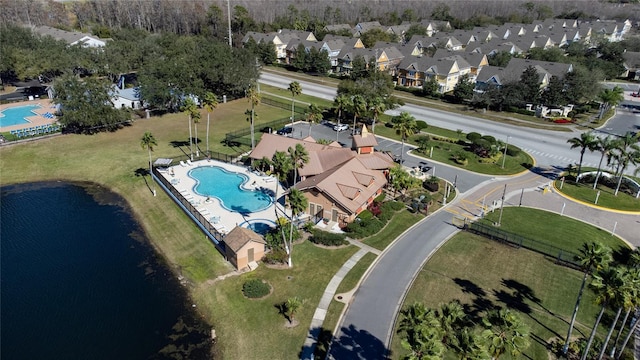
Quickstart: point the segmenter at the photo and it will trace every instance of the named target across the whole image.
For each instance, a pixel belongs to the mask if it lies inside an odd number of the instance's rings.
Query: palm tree
[[[629,271],[627,281],[628,289],[630,293],[630,298],[632,301],[632,308],[636,309],[640,306],[640,268],[632,262],[628,265],[633,267]],[[614,354],[618,360],[622,355],[623,351],[632,335],[634,334],[637,329],[640,322],[638,319],[632,320],[629,331],[620,347],[617,351],[617,355],[615,352],[617,342],[626,323],[626,321],[631,310],[632,309],[628,309],[618,334],[614,343],[614,349],[611,353],[611,357],[612,359]],[[637,247],[634,252],[636,254],[640,254],[640,251]],[[639,262],[635,264],[640,264]]]
[[[362,115],[366,110],[366,102],[365,98],[361,95],[355,95],[351,100],[351,110],[354,116],[354,122],[353,127],[352,134],[355,134],[356,128],[356,121],[358,117]]]
[[[308,136],[311,136],[311,129],[313,124],[320,122],[323,118],[322,113],[322,109],[318,106],[315,104],[310,104],[308,110],[306,114],[306,119],[309,123],[309,131]]]
[[[392,118],[392,123],[395,130],[397,134],[401,136],[402,143],[401,154],[401,163],[403,162],[404,146],[406,139],[414,134],[417,129],[416,121],[414,117],[407,112],[401,112],[401,114]]]
[[[439,322],[434,313],[431,309],[427,309],[422,303],[415,303],[407,308],[401,311],[402,319],[399,324],[398,329],[398,333],[404,333],[401,343],[402,347],[412,352],[406,359],[440,359],[444,351],[444,346],[440,340],[440,333]]]
[[[622,178],[627,167],[631,164],[637,165],[640,161],[640,146],[636,145],[637,138],[631,132],[627,132],[617,143],[617,146],[612,150],[614,159],[615,159],[618,165],[615,175],[618,179],[614,195],[617,196],[622,180]]]
[[[289,318],[290,323],[292,323],[297,312],[302,306],[303,302],[300,298],[296,297],[290,297],[292,298],[288,298],[285,304]]]
[[[442,331],[442,341],[445,346],[449,346],[451,343],[451,339],[454,338],[460,327],[465,317],[464,309],[463,308],[459,301],[455,300],[448,303],[441,304],[439,308],[435,310],[436,317],[440,323],[440,327]]]
[[[149,160],[149,173],[151,177],[152,171],[152,162],[151,153],[153,150],[154,146],[157,146],[157,142],[156,140],[150,131],[146,131],[141,139],[141,147],[148,150]],[[152,178],[153,188],[152,192],[155,197],[156,195],[155,182],[154,182]]]
[[[191,98],[187,98],[184,103],[181,110],[188,115],[189,125],[189,134],[190,154],[190,158],[193,162],[193,150],[192,141],[193,139],[191,133],[191,121],[200,118],[200,113],[195,102]]]
[[[486,317],[482,319],[484,327],[487,329],[482,332],[482,336],[486,341],[488,353],[494,358],[497,359],[505,353],[509,351],[512,356],[518,356],[530,345],[529,338],[529,330],[517,315],[508,309],[500,309],[502,310],[489,312]]]
[[[571,145],[571,149],[580,148],[580,158],[578,170],[576,177],[576,182],[579,182],[579,177],[580,177],[584,154],[588,150],[593,151],[596,145],[596,139],[595,135],[591,132],[584,132],[586,133],[581,133],[580,137],[575,137],[566,141]]]
[[[293,125],[294,119],[295,100],[295,96],[297,96],[301,94],[302,90],[301,84],[296,81],[290,83],[288,89],[291,93],[292,97],[291,118],[291,125]]]
[[[622,278],[619,269],[612,267],[606,267],[596,272],[593,276],[593,280],[590,286],[596,293],[596,303],[602,306],[601,308],[594,325],[586,346],[582,355],[581,360],[586,360],[588,354],[597,330],[598,325],[607,306],[610,302],[615,301],[619,294],[619,290],[623,284]]]
[[[583,243],[582,247],[576,259],[580,264],[583,271],[583,278],[574,309],[569,328],[563,349],[563,355],[567,353],[577,314],[587,279],[593,270],[599,270],[608,265],[612,258],[611,255],[611,249],[603,245],[599,242],[593,242],[589,243]]]
[[[598,96],[598,97],[602,103],[601,110],[599,116],[600,119],[610,108],[615,106],[624,100],[624,92],[622,88],[616,85],[613,89],[603,89],[601,93]]]
[[[276,151],[272,157],[271,164],[273,168],[273,172],[279,182],[276,184],[275,197],[275,202],[274,207],[276,218],[278,218],[278,209],[277,205],[278,201],[278,191],[280,182],[284,181],[289,173],[293,169],[293,164],[291,159],[286,152]],[[289,254],[289,248],[287,245],[286,237],[283,229],[281,227],[281,233],[286,252]]]
[[[335,97],[334,101],[334,105],[338,111],[338,125],[342,124],[341,123],[342,111],[351,107],[351,98],[346,95],[342,94]],[[336,141],[338,141],[338,137],[339,131],[336,131]]]
[[[375,125],[379,115],[383,113],[386,109],[386,104],[382,98],[380,97],[375,97],[371,102],[370,106],[373,116],[372,129],[372,133],[375,134]]]
[[[206,92],[203,99],[203,105],[207,113],[207,128],[206,143],[206,147],[207,155],[209,155],[209,139],[210,119],[210,114],[213,110],[217,108],[218,104],[218,100],[216,95],[211,92]]]
[[[261,96],[254,85],[251,85],[247,91],[247,98],[251,106],[250,130],[251,132],[251,149],[253,150],[255,147],[255,136],[254,132],[255,116],[255,107],[259,105],[261,101]]]
[[[611,137],[608,136],[603,138],[597,138],[596,143],[594,147],[597,151],[601,152],[601,157],[599,163],[597,172],[593,187],[594,191],[597,187],[598,182],[601,172],[602,164],[604,157],[608,155],[610,151],[614,149],[616,144]]]
[[[481,339],[472,329],[466,327],[454,333],[454,338],[452,338],[451,347],[454,352],[459,355],[461,360],[488,360],[490,357],[484,345],[482,344]]]
[[[636,308],[640,302],[640,269],[626,266],[622,268],[622,277],[624,285],[620,290],[618,305],[619,306],[617,315],[608,333],[600,353],[599,358],[601,360],[606,350],[610,338],[614,330],[619,316],[622,310],[626,310],[625,315],[621,323],[620,328],[612,346],[609,358],[613,358],[615,353],[617,344],[620,336],[623,330],[631,310]]]
[[[294,224],[293,220],[307,209],[308,203],[307,199],[302,191],[301,191],[293,187],[289,189],[288,201],[292,214],[290,227],[289,242],[288,265],[290,267],[292,267],[292,252],[293,232]]]
[[[304,167],[309,161],[309,155],[307,150],[302,144],[298,143],[293,147],[288,147],[288,152],[290,156],[290,159],[293,165],[294,173],[294,186],[297,182],[297,175],[298,169]]]

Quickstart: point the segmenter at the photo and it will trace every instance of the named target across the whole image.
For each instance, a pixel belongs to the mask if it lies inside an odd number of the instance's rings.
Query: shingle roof
[[[265,240],[261,236],[250,229],[239,226],[237,226],[227,234],[224,239],[225,246],[229,247],[235,254],[241,249],[248,243],[252,241],[257,243],[266,244]]]
[[[361,134],[354,135],[353,138],[353,147],[356,148],[368,147],[372,146],[376,146],[379,144],[378,143],[374,135],[369,133],[366,127],[367,126],[363,126]]]
[[[354,158],[345,163],[321,174],[306,179],[296,184],[295,187],[300,190],[316,189],[323,194],[342,206],[344,209],[354,213],[374,194],[387,183],[385,176],[381,171],[368,169],[358,158]],[[362,182],[369,183],[367,187]]]

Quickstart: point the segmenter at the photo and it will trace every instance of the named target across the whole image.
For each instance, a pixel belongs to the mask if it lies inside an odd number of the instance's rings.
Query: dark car
[[[279,135],[288,136],[288,137],[292,136],[293,128],[289,127],[285,127],[277,131],[278,136]]]

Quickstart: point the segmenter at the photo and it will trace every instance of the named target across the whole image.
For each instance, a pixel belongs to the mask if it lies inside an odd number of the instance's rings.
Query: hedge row
[[[345,234],[339,234],[328,232],[315,228],[311,230],[311,235],[308,239],[314,243],[319,244],[327,246],[338,246],[348,244],[348,243],[345,239]]]

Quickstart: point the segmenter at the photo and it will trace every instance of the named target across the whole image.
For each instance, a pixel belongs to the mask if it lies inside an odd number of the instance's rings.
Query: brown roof
[[[237,253],[241,249],[248,243],[252,241],[263,244],[266,244],[265,240],[261,236],[250,229],[239,226],[237,226],[227,234],[224,239],[225,245],[230,248],[233,252]]]
[[[328,171],[301,181],[294,186],[300,190],[315,189],[342,206],[347,211],[354,213],[374,194],[387,183],[386,179],[382,171],[369,169],[360,160],[360,155]]]
[[[394,164],[393,160],[389,154],[381,152],[374,152],[367,154],[359,154],[357,157],[360,162],[368,169],[375,170],[382,170],[391,168]]]
[[[362,126],[362,133],[357,135],[353,135],[353,147],[355,148],[359,148],[371,146],[375,146],[379,145],[374,135],[369,133],[366,126]]]
[[[320,174],[345,162],[354,157],[355,153],[350,149],[339,147],[332,143],[328,145],[319,144],[315,142],[296,139],[273,134],[264,134],[262,138],[250,155],[251,159],[261,159],[264,157],[271,159],[276,151],[287,152],[289,147],[295,147],[296,144],[303,144],[309,155],[309,162],[298,170],[299,176],[310,176]]]

